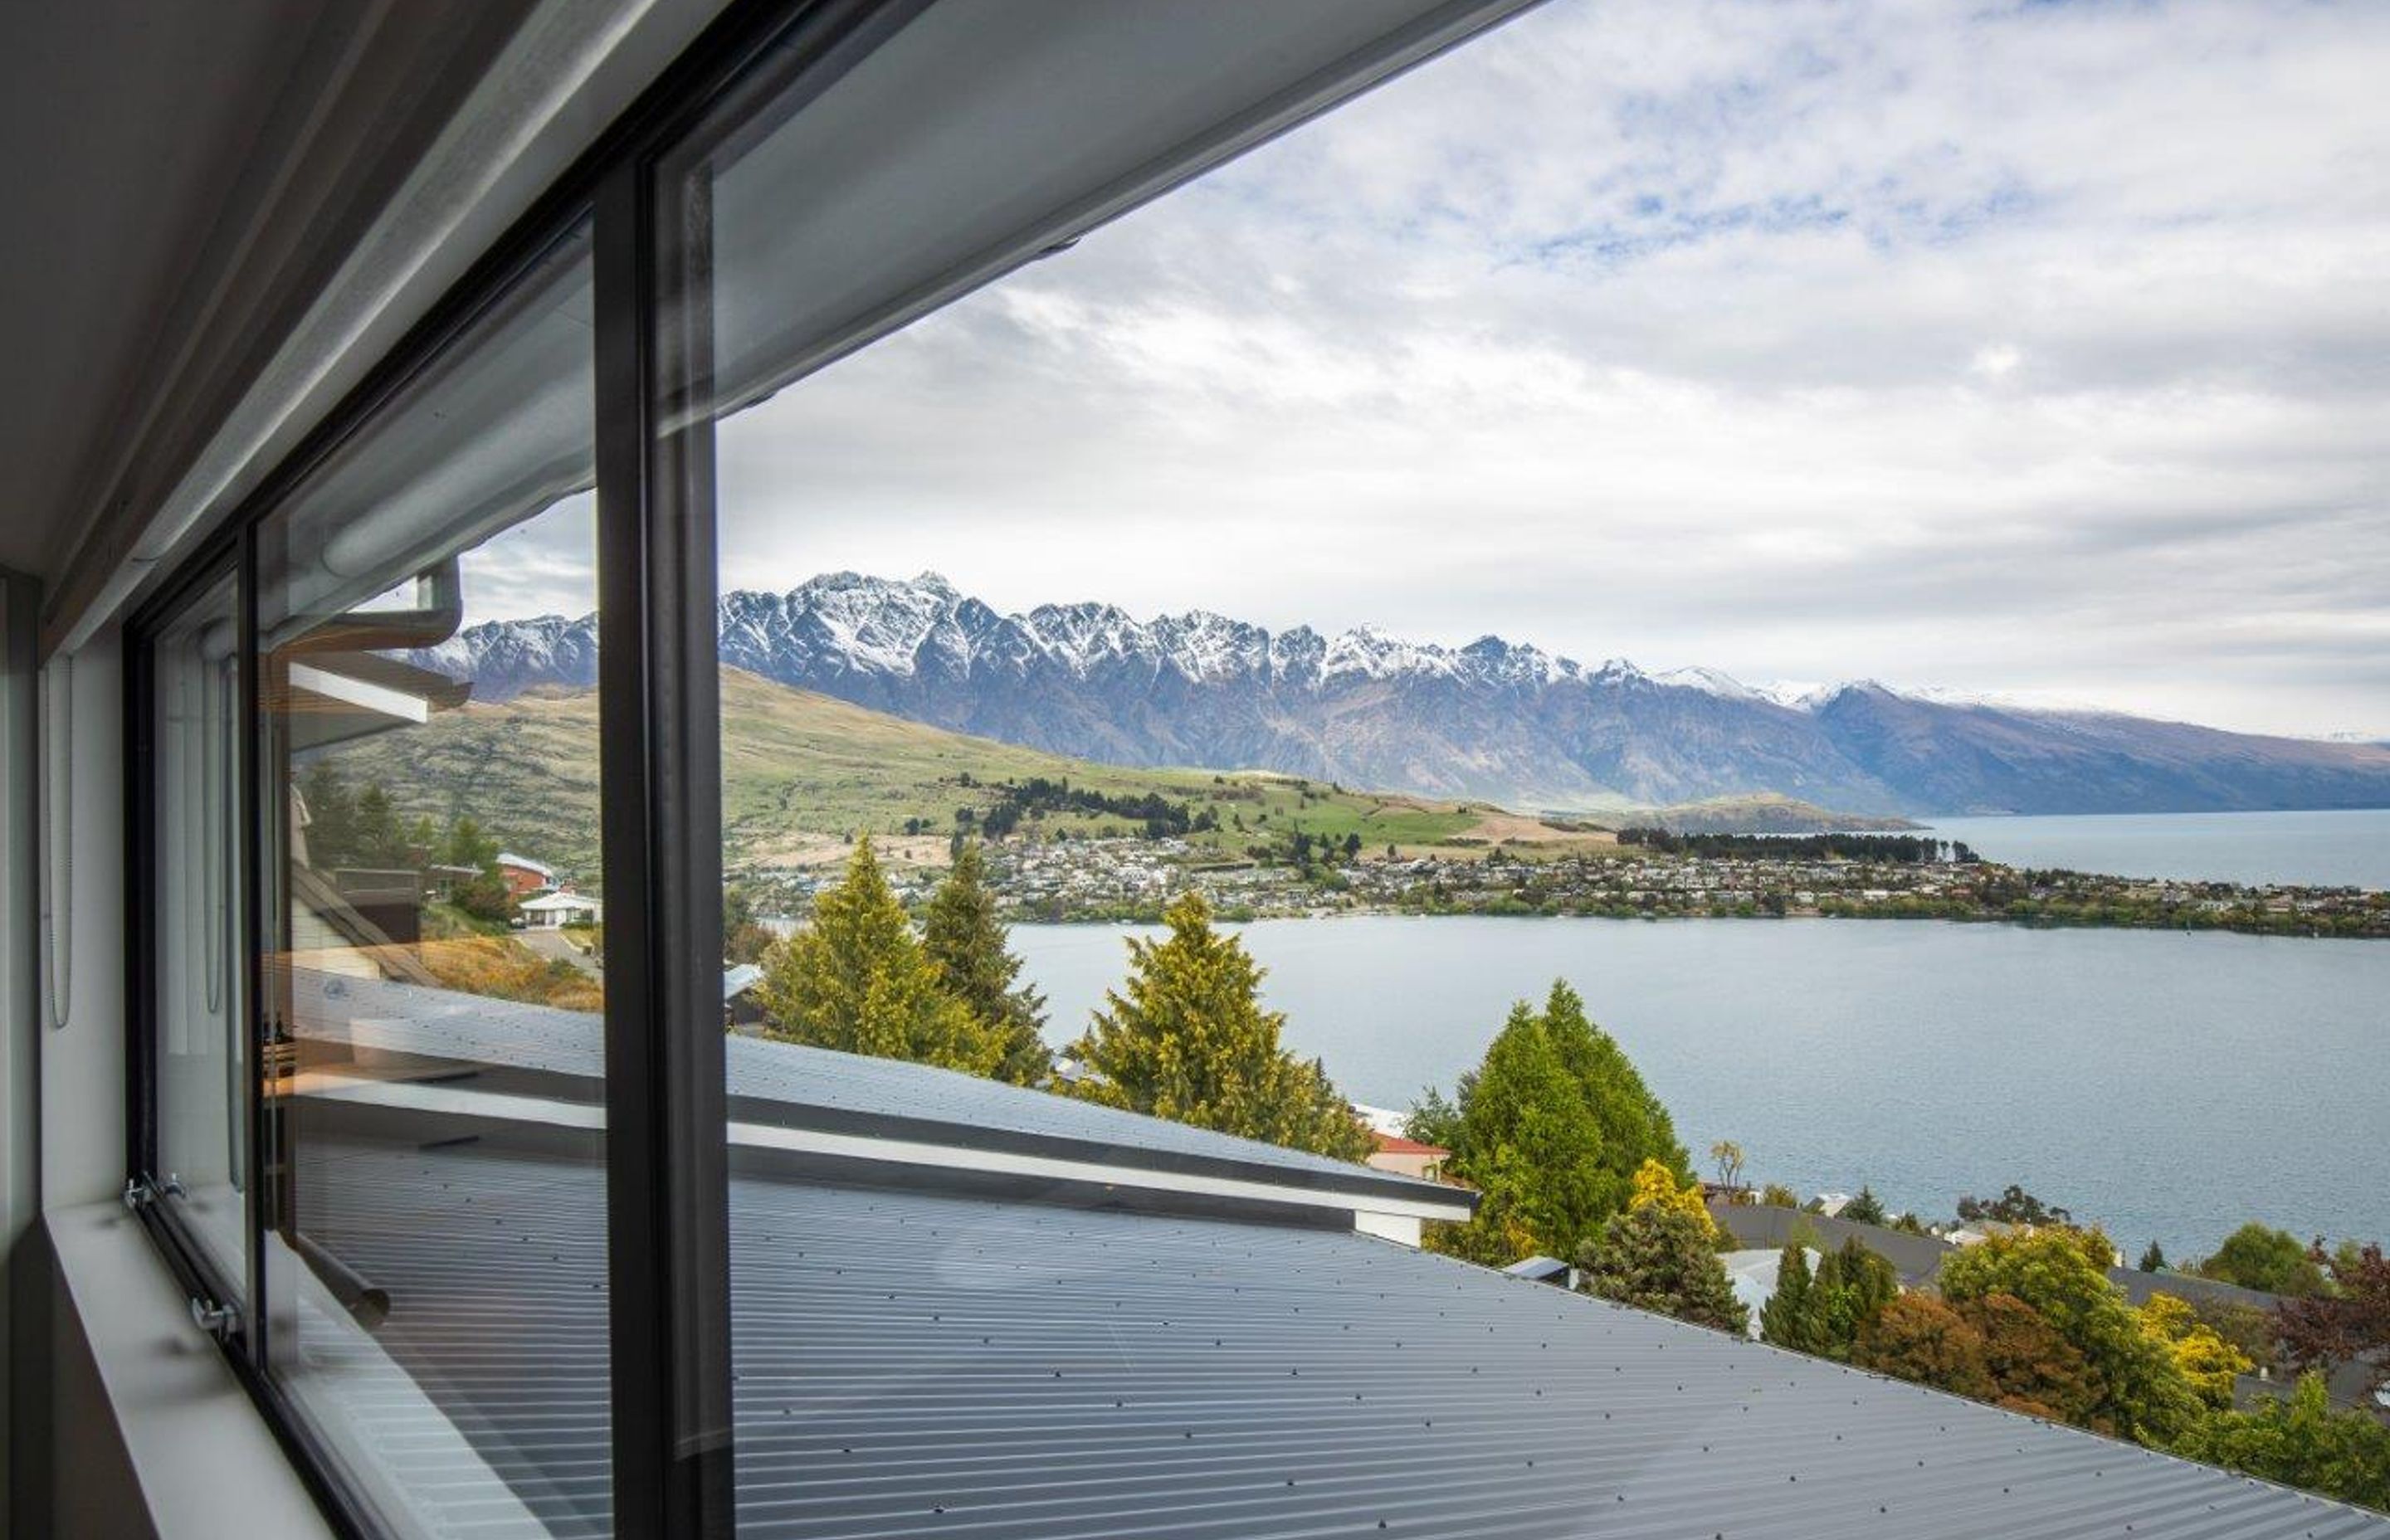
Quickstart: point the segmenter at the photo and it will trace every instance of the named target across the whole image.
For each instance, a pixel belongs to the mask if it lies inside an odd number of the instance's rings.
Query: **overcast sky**
[[[722,433],[726,584],[785,589],[817,571],[938,571],[1002,609],[1102,597],[1140,614],[1206,607],[1271,625],[1357,623],[1456,644],[1490,631],[1583,659],[1715,666],[1749,680],[1856,678],[2093,702],[2258,730],[2390,732],[2390,4],[1952,4],[1559,0],[738,417]]]

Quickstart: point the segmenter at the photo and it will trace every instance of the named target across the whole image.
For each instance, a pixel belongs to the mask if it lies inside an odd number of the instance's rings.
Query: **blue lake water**
[[[2134,1254],[2153,1237],[2176,1258],[2203,1253],[2246,1217],[2298,1232],[2390,1238],[2390,943],[2122,930],[2057,930],[1921,921],[1535,919],[1373,917],[1267,921],[1239,928],[1269,975],[1264,989],[1296,1050],[1319,1057],[1349,1097],[1401,1108],[1427,1083],[1448,1086],[1477,1060],[1514,999],[1541,996],[1555,977],[1568,978],[1666,1103],[1695,1158],[1715,1138],[1741,1142],[1753,1177],[1814,1190],[1873,1187],[1890,1205],[1946,1218],[1962,1192],[1992,1193],[2011,1180],[2107,1227]],[[1051,1036],[1066,1041],[1124,972],[1125,927],[1019,926],[1013,943],[1049,1001]]]
[[[1948,818],[1934,820],[1931,831],[1940,838],[1965,841],[1985,858],[2014,866],[2050,866],[2130,877],[2390,889],[2390,810]]]

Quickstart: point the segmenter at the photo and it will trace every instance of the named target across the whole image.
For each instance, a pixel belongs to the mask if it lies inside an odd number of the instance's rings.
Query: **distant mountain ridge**
[[[1649,674],[1620,659],[1595,667],[1490,635],[1458,648],[1407,641],[1369,626],[1327,636],[1304,625],[1277,632],[1201,610],[1140,621],[1116,606],[1088,601],[1003,614],[930,572],[906,582],[842,572],[818,576],[784,594],[733,591],[719,601],[723,662],[910,720],[1054,752],[1122,764],[1270,769],[1423,796],[1481,798],[1521,808],[1589,809],[1773,794],[1865,814],[2166,812],[2390,805],[2390,748],[2237,734],[2097,711],[2039,709],[1903,693],[1869,680],[1793,694],[1754,688],[1710,669]],[[538,685],[586,686],[596,682],[596,619],[550,617],[480,623],[412,661],[474,680],[477,699],[503,700]]]

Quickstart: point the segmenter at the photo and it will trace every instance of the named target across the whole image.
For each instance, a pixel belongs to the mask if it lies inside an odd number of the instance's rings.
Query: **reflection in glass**
[[[217,1265],[222,1282],[238,1291],[248,1287],[241,1238],[246,1170],[243,973],[234,919],[240,908],[238,825],[239,671],[236,584],[228,573],[195,599],[150,644],[153,933],[157,1150],[152,1180],[192,1236]]]
[[[269,1087],[268,1321],[269,1367],[383,1519],[399,1532],[448,1533],[469,1521],[509,1533],[585,1535],[610,1532],[598,717],[593,699],[517,691],[501,661],[476,654],[470,630],[531,582],[554,607],[585,617],[596,607],[588,267],[585,235],[568,241],[258,530],[262,799],[266,809],[266,1018],[279,1072]],[[579,645],[594,669],[594,627]]]

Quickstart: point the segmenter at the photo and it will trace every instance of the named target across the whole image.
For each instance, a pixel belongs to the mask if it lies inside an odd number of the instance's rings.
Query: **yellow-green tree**
[[[2251,1371],[2254,1362],[2197,1316],[2189,1303],[2164,1292],[2153,1294],[2138,1311],[2143,1330],[2165,1346],[2201,1403],[2212,1410],[2225,1410],[2233,1405],[2235,1377]]]
[[[1044,1000],[1034,988],[1017,983],[1022,963],[1009,951],[1006,930],[997,915],[994,892],[985,885],[981,846],[975,840],[962,844],[949,874],[929,903],[923,930],[923,947],[942,987],[964,1005],[985,1029],[1002,1038],[1004,1050],[993,1077],[1020,1085],[1041,1084],[1051,1072],[1051,1057],[1042,1037]]]
[[[1656,1159],[1646,1159],[1634,1174],[1628,1205],[1629,1211],[1653,1207],[1681,1212],[1696,1221],[1705,1233],[1715,1235],[1715,1227],[1697,1183],[1680,1182],[1668,1167]]]
[[[2212,1411],[2194,1423],[2172,1447],[2178,1455],[2379,1509],[2390,1510],[2390,1430],[2364,1410],[2333,1411],[2322,1375],[2303,1374],[2287,1402],[2268,1401],[2249,1411]]]
[[[1067,1051],[1093,1073],[1063,1087],[1069,1095],[1186,1123],[1347,1160],[1365,1159],[1373,1143],[1317,1060],[1300,1059],[1282,1046],[1283,1014],[1261,1008],[1259,988],[1264,973],[1236,938],[1214,930],[1206,900],[1190,890],[1164,911],[1169,934],[1156,941],[1129,940],[1129,976],[1095,1013],[1089,1028]]]
[[[2143,1328],[2140,1318],[2105,1275],[2114,1254],[2112,1244],[2101,1231],[2051,1227],[1993,1238],[1948,1255],[1937,1275],[1941,1293],[1956,1306],[2002,1294],[2021,1303],[2083,1359],[2092,1383],[2082,1420],[2146,1442],[2160,1442],[2180,1429],[2197,1410],[2197,1398],[2168,1347]]]
[[[757,994],[769,1036],[858,1054],[916,1061],[988,1076],[1004,1059],[1006,1040],[944,988],[877,862],[868,838],[858,838],[842,880],[818,895],[810,925],[768,949]]]

